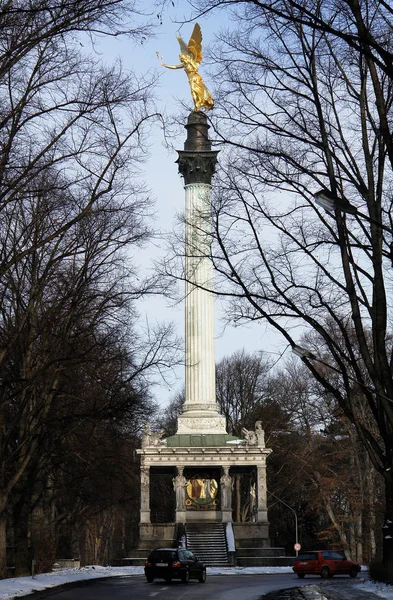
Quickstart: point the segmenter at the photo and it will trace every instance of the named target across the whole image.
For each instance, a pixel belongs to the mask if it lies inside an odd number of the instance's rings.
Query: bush
[[[35,566],[35,574],[43,573],[47,573],[52,571],[52,566],[55,561],[56,557],[57,543],[53,536],[46,535],[42,534],[39,538],[34,541],[34,552],[36,561]]]
[[[371,579],[375,582],[381,582],[393,585],[393,573],[389,571],[387,567],[385,567],[381,561],[375,561],[370,564],[369,574]]]

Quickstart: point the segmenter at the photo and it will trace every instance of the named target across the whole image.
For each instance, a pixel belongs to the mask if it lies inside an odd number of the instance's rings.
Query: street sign
[[[301,550],[301,546],[300,543],[295,543],[294,545],[294,549],[295,551],[299,551]]]

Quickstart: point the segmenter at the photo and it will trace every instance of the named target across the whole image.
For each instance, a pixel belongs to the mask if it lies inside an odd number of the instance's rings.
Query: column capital
[[[209,140],[208,133],[209,126],[206,114],[201,111],[192,111],[189,115],[185,127],[187,131],[187,138],[185,142],[183,151],[178,151],[179,157],[177,161],[180,173],[184,178],[186,185],[192,183],[204,183],[211,184],[212,177],[215,171],[218,151],[211,150],[211,141]]]
[[[180,174],[183,176],[186,185],[193,183],[200,183],[211,184],[212,178],[216,167],[218,151],[200,152],[178,151],[179,157],[177,161]]]

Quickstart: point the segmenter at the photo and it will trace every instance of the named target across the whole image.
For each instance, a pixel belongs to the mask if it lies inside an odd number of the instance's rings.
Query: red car
[[[347,560],[344,555],[338,552],[330,551],[311,551],[309,552],[303,552],[296,558],[293,569],[299,578],[304,578],[306,574],[317,574],[324,578],[326,578],[341,574],[346,574],[355,578],[361,569],[361,565],[353,561]]]

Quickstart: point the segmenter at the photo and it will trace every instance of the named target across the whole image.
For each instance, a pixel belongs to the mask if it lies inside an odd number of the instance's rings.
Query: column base
[[[232,509],[223,509],[222,512],[222,522],[225,523],[232,522]]]
[[[189,409],[180,414],[178,418],[177,435],[187,434],[189,435],[196,434],[205,434],[203,435],[216,434],[227,435],[226,426],[226,418],[218,413],[218,408],[215,410],[204,410],[201,404],[201,410],[193,410]]]
[[[185,510],[176,510],[176,515],[175,520],[176,518],[176,523],[185,523],[186,521],[186,514]]]
[[[268,523],[268,521],[267,510],[258,510],[257,513],[257,522],[260,523]]]
[[[150,516],[150,510],[141,510],[140,513],[140,523],[151,523]]]

